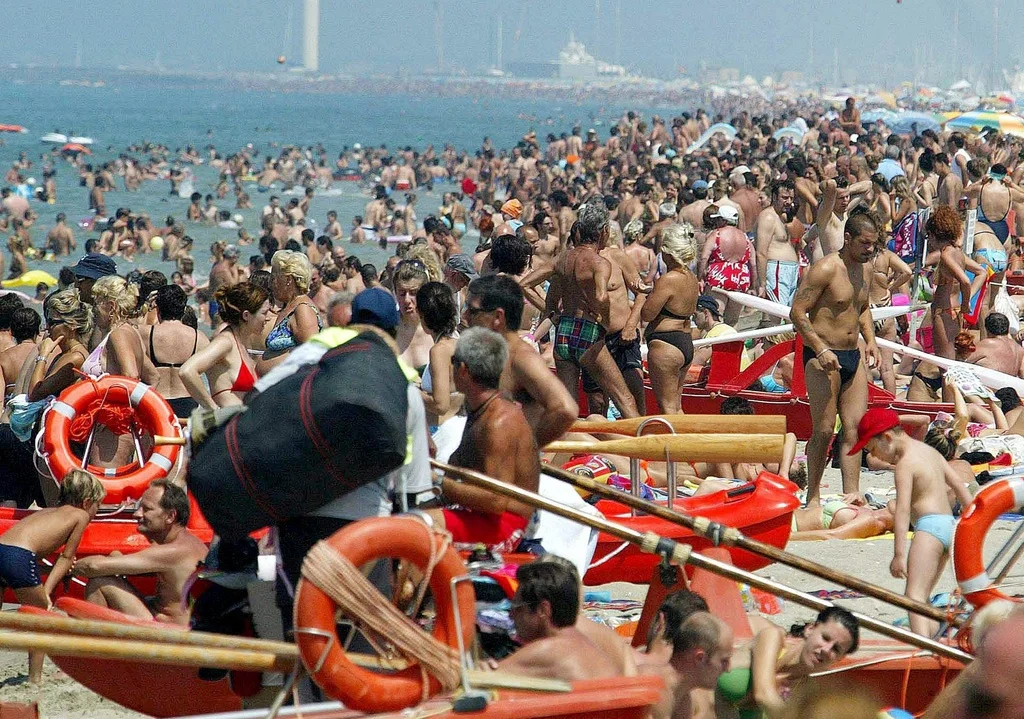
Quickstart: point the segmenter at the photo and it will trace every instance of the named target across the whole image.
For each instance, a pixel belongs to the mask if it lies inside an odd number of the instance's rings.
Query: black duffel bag
[[[204,441],[193,449],[187,484],[216,533],[230,540],[281,521],[303,516],[362,485],[369,483],[403,464],[407,447],[406,419],[408,382],[392,350],[373,332],[365,332],[326,353],[319,363],[302,369],[248,400],[248,409],[210,432]]]

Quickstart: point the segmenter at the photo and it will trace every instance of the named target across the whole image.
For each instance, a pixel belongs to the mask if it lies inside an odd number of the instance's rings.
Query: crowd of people
[[[863,536],[895,529],[894,576],[907,578],[907,595],[925,602],[948,555],[955,507],[969,504],[970,469],[957,465],[957,440],[968,433],[1017,434],[1020,400],[1009,387],[994,401],[968,396],[942,377],[944,364],[919,360],[877,342],[881,339],[1024,378],[1024,351],[1010,329],[1018,327],[1017,304],[994,297],[1004,276],[1024,268],[1017,236],[1024,228],[1024,148],[1006,135],[923,132],[900,136],[862,123],[853,99],[841,112],[804,111],[802,140],[776,139],[773,132],[798,120],[791,112],[642,118],[631,111],[612,123],[605,137],[577,126],[562,135],[528,133],[511,149],[496,148],[487,138],[477,152],[352,147],[331,162],[324,147],[287,147],[261,160],[250,146],[228,156],[142,144],[99,166],[73,156],[95,218],[83,257],[60,272],[59,287],[39,287],[35,304],[9,294],[0,298],[0,369],[5,381],[4,424],[0,424],[0,500],[19,506],[74,506],[57,528],[0,538],[0,576],[28,602],[47,607],[54,582],[26,574],[35,557],[63,544],[72,557],[82,521],[102,499],[92,487],[57,495],[52,478],[38,478],[32,437],[47,402],[84,375],[116,374],[145,381],[166,398],[177,416],[241,405],[345,341],[340,329],[356,325],[385,335],[409,381],[407,427],[415,449],[404,467],[279,530],[279,603],[287,627],[301,559],[313,544],[351,521],[410,507],[458,541],[511,549],[523,536],[534,509],[429,473],[428,454],[534,492],[540,485],[542,448],[569,432],[585,394],[586,414],[626,417],[685,411],[680,387],[699,378],[712,355],[693,341],[733,336],[742,327],[771,327],[788,314],[794,329],[745,343],[740,369],[780,342],[800,342],[749,388],[762,392],[788,392],[796,361],[802,364],[813,426],[804,467],[791,434],[778,473],[806,482],[806,507],[794,514],[794,529],[809,536]],[[740,709],[778,710],[788,693],[782,688],[857,648],[857,625],[847,613],[824,613],[797,638],[768,626],[749,649],[734,651],[730,629],[704,610],[664,616],[663,632],[641,656],[594,652],[610,640],[579,617],[579,572],[554,560],[523,567],[512,613],[524,648],[502,663],[507,670],[573,679],[649,670],[676,677],[663,716],[689,716],[717,685]],[[144,493],[136,516],[152,546],[129,557],[83,558],[71,570],[88,579],[89,600],[137,616],[186,623],[180,604],[185,579],[206,550],[187,529],[189,510],[179,466]],[[78,250],[75,234],[61,214],[38,248],[30,230],[38,218],[18,181],[32,161],[23,155],[8,172],[0,228],[10,233],[11,275],[21,277],[35,256],[65,257]],[[107,193],[165,179],[176,197],[190,184],[185,166],[202,158],[219,172],[214,193],[190,193],[183,223],[170,216],[162,227],[124,207],[107,217]],[[367,203],[347,232],[335,211],[328,213],[321,234],[307,225],[312,201],[342,171],[370,178]],[[910,402],[955,401],[956,415],[938,420],[867,408],[870,383]],[[190,224],[213,225],[236,234],[234,243],[214,242],[208,283],[197,287]],[[896,500],[871,509],[859,489],[863,463],[895,470]],[[260,194],[303,187],[302,198],[268,195],[255,238],[221,204],[233,190],[236,210],[250,208],[253,185]],[[132,440],[100,429],[90,447],[93,463],[118,467],[135,451]],[[748,481],[761,466],[696,464],[687,470],[694,482]],[[117,263],[151,251],[176,264],[171,277],[155,269],[119,275]],[[843,498],[821,502],[821,480],[830,455],[843,471]],[[873,317],[872,308],[927,302],[924,317]],[[418,219],[416,191],[447,187],[437,210]],[[122,575],[158,573],[158,595],[143,598]],[[363,242],[395,251],[379,268],[354,256]],[[738,132],[691,148],[713,121],[729,120]],[[742,294],[775,302],[776,314],[752,312]],[[929,635],[935,628],[914,616],[914,630]],[[664,464],[650,463],[649,477],[664,477]],[[728,412],[753,412],[737,397]],[[911,523],[918,530],[908,550],[905,537]]]

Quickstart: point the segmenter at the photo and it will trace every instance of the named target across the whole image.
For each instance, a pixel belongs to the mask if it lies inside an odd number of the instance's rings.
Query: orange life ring
[[[165,399],[150,386],[140,381],[116,375],[107,375],[96,379],[86,379],[66,388],[47,410],[43,425],[43,445],[44,455],[51,472],[58,482],[70,470],[83,467],[84,461],[72,452],[69,440],[72,421],[95,401],[101,399],[114,407],[131,407],[134,412],[134,423],[151,435],[180,436],[180,427],[172,409]],[[167,476],[177,459],[180,449],[179,445],[161,445],[154,448],[146,461],[114,468],[89,465],[85,468],[100,479],[107,491],[106,503],[119,504],[128,499],[138,499],[152,481]]]
[[[344,703],[346,707],[367,712],[397,711],[420,703],[424,696],[436,694],[442,687],[434,677],[427,675],[428,687],[423,686],[423,673],[417,664],[395,673],[382,674],[357,666],[348,658],[336,632],[336,605],[323,591],[303,578],[297,585],[294,606],[295,639],[303,662],[314,681],[331,697]],[[432,553],[442,548],[442,539],[419,518],[406,516],[363,519],[341,529],[325,541],[358,568],[383,558],[402,558],[426,572]],[[457,649],[456,621],[460,623],[464,639],[473,638],[475,630],[475,606],[473,590],[469,583],[458,584],[458,616],[452,605],[451,579],[467,574],[465,566],[454,549],[448,545],[431,572],[429,584],[436,607],[436,616],[433,637],[440,642]]]
[[[965,598],[977,609],[997,599],[1017,601],[993,586],[984,562],[983,551],[984,539],[993,522],[1003,513],[1010,512],[1024,505],[1024,478],[1011,478],[992,482],[980,490],[962,514],[953,534],[952,556],[954,572],[958,585]]]

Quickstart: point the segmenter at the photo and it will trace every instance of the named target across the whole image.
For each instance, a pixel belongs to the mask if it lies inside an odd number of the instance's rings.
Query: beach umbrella
[[[82,153],[91,155],[93,153],[88,148],[81,144],[77,143],[67,143],[61,147],[60,152],[67,154],[77,154]]]
[[[898,114],[890,110],[884,109],[874,109],[863,112],[861,116],[862,122],[869,123],[874,123],[880,120],[891,127],[894,121],[898,118]]]
[[[946,128],[950,130],[971,131],[979,131],[987,128],[997,130],[1002,133],[1020,136],[1024,137],[1024,118],[1008,113],[989,111],[975,111],[962,114],[946,122]]]
[[[20,125],[10,124],[0,124],[0,132],[27,133],[28,131],[26,128]]]
[[[886,121],[892,131],[897,134],[908,134],[914,131],[916,125],[917,134],[929,129],[937,132],[941,132],[941,124],[937,121],[930,114],[918,112],[912,112],[908,111],[897,114],[891,122]]]

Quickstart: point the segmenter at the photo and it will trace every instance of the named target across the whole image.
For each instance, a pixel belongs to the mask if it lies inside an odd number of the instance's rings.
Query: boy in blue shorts
[[[858,426],[858,442],[850,451],[851,456],[866,448],[868,453],[895,466],[896,498],[894,556],[889,569],[893,577],[907,579],[905,593],[909,598],[927,603],[949,556],[954,524],[950,493],[966,507],[972,499],[967,487],[938,451],[906,434],[900,424],[899,415],[892,409],[871,408],[866,412]],[[932,637],[938,630],[938,622],[911,612],[910,625],[913,632]],[[907,549],[907,533],[912,522],[915,530],[908,554]]]

